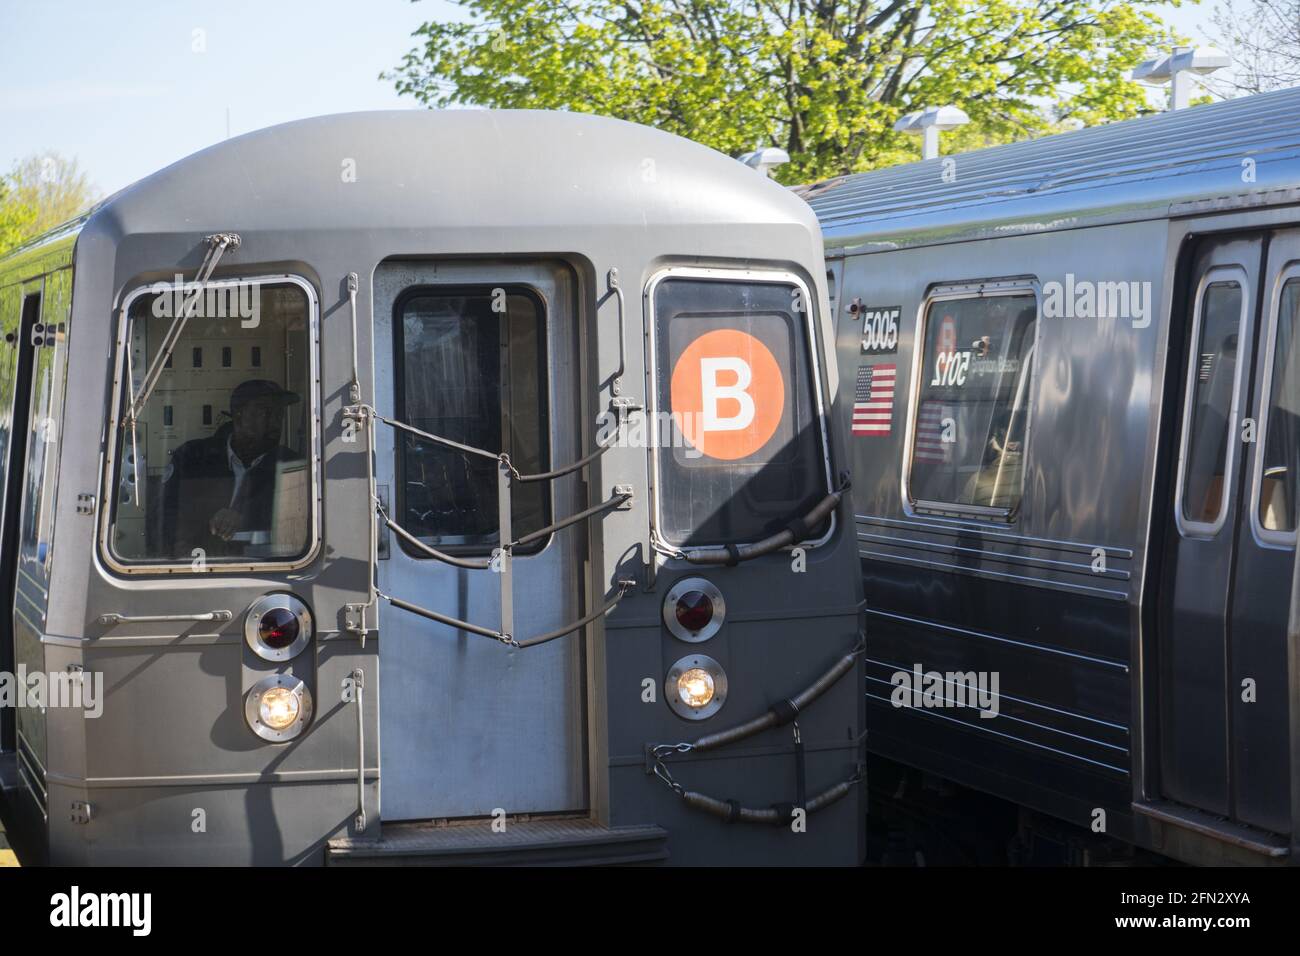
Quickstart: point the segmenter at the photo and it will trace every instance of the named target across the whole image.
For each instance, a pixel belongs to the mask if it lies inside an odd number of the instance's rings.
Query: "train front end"
[[[107,202],[77,237],[65,346],[48,360],[62,386],[42,448],[59,480],[49,488],[44,612],[25,614],[24,662],[39,671],[76,673],[102,691],[97,714],[57,707],[23,715],[24,802],[54,863],[322,864],[491,863],[857,864],[864,850],[860,585],[842,446],[835,430],[833,342],[818,224],[802,200],[748,168],[700,146],[632,124],[571,114],[413,111],[319,118],[241,136],[182,161]]]

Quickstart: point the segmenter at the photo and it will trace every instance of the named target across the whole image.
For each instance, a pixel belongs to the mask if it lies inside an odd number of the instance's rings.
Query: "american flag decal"
[[[857,374],[854,398],[851,433],[855,435],[887,435],[891,431],[896,375],[896,365],[860,365]]]
[[[944,441],[944,418],[950,413],[947,407],[934,400],[924,400],[921,405],[918,414],[913,459],[916,463],[947,464],[949,443]]]

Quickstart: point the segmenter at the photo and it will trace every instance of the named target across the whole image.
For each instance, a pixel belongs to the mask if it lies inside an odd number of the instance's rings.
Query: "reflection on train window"
[[[399,299],[393,340],[400,370],[396,386],[397,418],[423,431],[491,452],[505,451],[518,472],[529,474],[548,470],[545,307],[533,291],[519,287],[485,286],[413,290]],[[460,551],[485,551],[499,544],[497,461],[398,432],[398,521],[424,542]],[[512,488],[512,536],[517,538],[549,524],[548,482],[515,483]]]
[[[312,455],[311,304],[305,289],[294,283],[214,283],[175,343],[174,354],[193,356],[193,366],[164,371],[133,428],[120,415],[111,534],[113,553],[127,564],[280,562],[304,557],[311,548]],[[132,394],[138,394],[146,372],[172,324],[178,300],[171,291],[138,296],[130,306],[129,354]],[[234,355],[245,355],[254,341],[269,358],[264,369],[201,363],[202,351],[232,347]]]
[[[68,354],[66,324],[47,321],[51,314],[57,314],[58,301],[66,301],[66,287],[56,292],[57,284],[67,282],[66,277],[48,279],[44,295],[29,295],[23,301],[24,317],[23,328],[34,332],[32,341],[39,344],[32,359],[32,377],[28,415],[27,458],[21,520],[19,560],[29,572],[43,578],[48,572],[54,528],[55,499],[58,474],[59,439],[65,403]]]
[[[1190,407],[1185,442],[1182,504],[1182,516],[1189,523],[1216,524],[1222,511],[1225,470],[1232,430],[1230,421],[1236,377],[1238,338],[1243,302],[1242,290],[1238,282],[1225,282],[1207,284],[1201,302],[1200,333],[1196,346]]]
[[[913,430],[909,493],[916,507],[991,509],[1009,516],[1018,508],[1022,493],[1031,397],[1030,387],[1037,309],[1036,296],[1026,293],[935,300],[926,312],[919,399]]]
[[[1269,401],[1267,411],[1261,487],[1259,497],[1259,521],[1264,530],[1291,532],[1295,529],[1297,470],[1300,465],[1300,338],[1296,320],[1300,315],[1300,279],[1292,278],[1285,283],[1280,298],[1275,337]]]
[[[665,543],[676,546],[733,544],[760,540],[785,528],[793,518],[810,510],[827,492],[827,473],[808,342],[807,313],[795,306],[806,293],[789,282],[750,282],[674,276],[658,281],[653,294],[657,413],[671,413],[670,421],[657,424],[656,533]]]

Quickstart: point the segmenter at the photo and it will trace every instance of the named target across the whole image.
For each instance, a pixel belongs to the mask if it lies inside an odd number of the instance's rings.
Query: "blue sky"
[[[465,16],[448,0],[171,0],[0,0],[0,21],[7,27],[0,67],[0,169],[8,169],[16,159],[48,148],[78,159],[102,193],[108,193],[227,136],[227,110],[232,135],[307,116],[358,110],[415,108],[415,100],[399,97],[377,74],[396,65],[414,43],[410,35],[424,20]],[[1199,40],[1214,0],[1167,10],[1167,19],[1184,33]],[[206,51],[195,52],[195,30],[203,30]]]

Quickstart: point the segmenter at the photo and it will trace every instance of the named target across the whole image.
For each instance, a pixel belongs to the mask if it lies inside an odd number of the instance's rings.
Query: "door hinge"
[[[92,806],[89,802],[83,801],[72,801],[71,806],[70,821],[75,824],[85,825],[91,822],[92,816]]]
[[[96,504],[96,496],[92,494],[81,493],[77,495],[76,504],[76,513],[80,515],[94,515]]]
[[[631,411],[639,411],[644,408],[643,403],[637,398],[626,396],[616,396],[611,399],[610,404],[610,408],[614,413],[617,420],[623,421]]]

